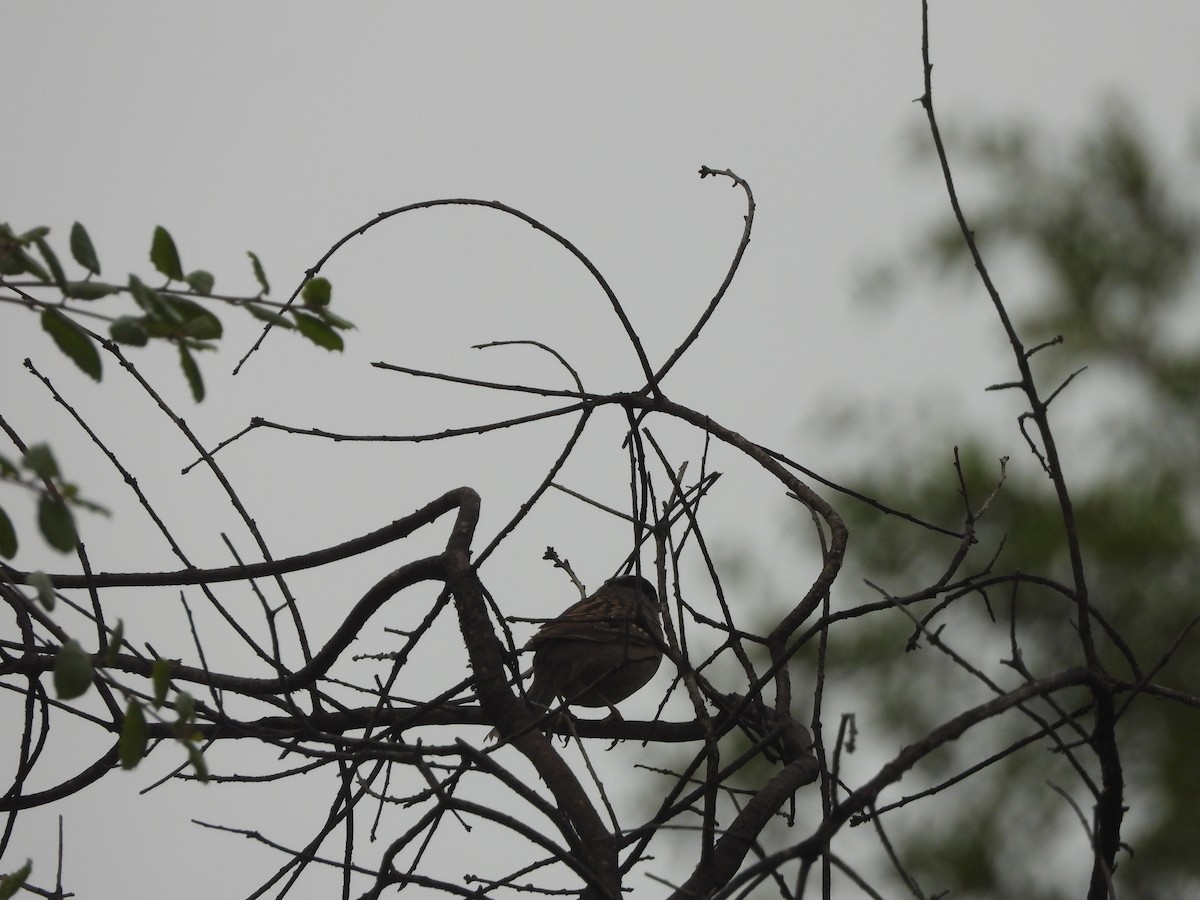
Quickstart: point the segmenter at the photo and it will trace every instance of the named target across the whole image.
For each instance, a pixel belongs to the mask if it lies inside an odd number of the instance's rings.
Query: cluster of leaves
[[[69,278],[59,256],[47,240],[51,229],[40,226],[18,234],[6,223],[0,223],[0,289],[0,299],[40,312],[41,327],[74,364],[97,382],[102,379],[101,337],[81,322],[85,320],[108,322],[108,338],[125,347],[144,347],[156,340],[176,345],[180,364],[195,402],[203,401],[206,387],[194,353],[215,349],[225,330],[213,307],[218,304],[243,309],[257,319],[294,332],[322,348],[341,351],[345,344],[339,332],[354,328],[352,323],[330,311],[331,283],[321,276],[307,280],[293,305],[266,300],[271,288],[258,255],[248,252],[259,291],[252,296],[215,295],[215,277],[204,268],[185,272],[174,238],[160,225],[153,232],[149,260],[166,282],[155,288],[133,273],[123,286],[99,280],[101,264],[90,234],[78,221],[69,230],[70,257],[84,270],[82,279]],[[30,489],[38,495],[38,527],[46,542],[61,553],[73,550],[77,538],[70,506],[104,511],[81,497],[76,486],[63,480],[49,448],[41,444],[27,453],[19,466],[0,455],[0,481]],[[11,559],[18,549],[17,533],[10,518],[0,506],[0,557]],[[96,309],[99,300],[124,295],[133,300],[138,310],[114,315]],[[40,296],[47,288],[57,295],[48,299]]]
[[[82,279],[69,278],[58,254],[47,241],[50,229],[43,226],[20,233],[0,222],[0,287],[7,291],[0,298],[39,312],[42,328],[77,367],[98,382],[103,374],[100,347],[106,340],[80,322],[86,320],[107,322],[109,340],[127,347],[145,347],[153,341],[169,342],[177,347],[180,365],[196,403],[204,399],[205,385],[194,353],[215,349],[225,330],[213,307],[218,304],[243,308],[253,316],[276,327],[293,330],[319,347],[342,351],[344,344],[339,332],[355,326],[330,310],[331,283],[321,276],[307,280],[294,306],[266,300],[270,286],[258,256],[248,252],[259,291],[251,297],[214,295],[215,277],[204,268],[185,272],[175,241],[165,227],[155,227],[148,258],[165,282],[157,287],[130,273],[125,287],[100,280],[101,264],[90,234],[78,221],[70,230],[69,248],[72,259],[83,271]],[[36,497],[38,530],[48,545],[65,554],[75,549],[78,538],[72,507],[108,514],[104,508],[83,498],[78,487],[64,478],[49,446],[40,443],[27,449],[17,463],[0,454],[0,482],[30,492]],[[133,769],[147,752],[147,718],[158,718],[184,747],[200,780],[208,779],[195,728],[195,699],[179,691],[170,705],[175,719],[168,723],[162,714],[170,685],[166,661],[154,667],[153,697],[148,701],[129,693],[118,747],[121,766]],[[93,660],[76,639],[64,643],[55,659],[54,684],[61,701],[83,696],[97,677]],[[18,534],[8,513],[0,506],[0,558],[13,559],[19,548]],[[123,295],[132,299],[138,311],[113,315],[94,308],[100,300]],[[36,572],[31,581],[45,610],[52,611],[56,600],[51,579]],[[0,879],[0,896],[11,896],[28,877],[28,867]],[[122,625],[119,621],[102,658],[117,653],[122,641]],[[53,299],[43,296],[47,289],[55,292]]]
[[[152,676],[153,696],[147,701],[129,691],[118,744],[118,758],[122,769],[134,769],[145,756],[149,745],[148,718],[166,725],[173,738],[184,748],[197,779],[203,783],[208,782],[209,774],[200,744],[202,737],[196,729],[196,705],[194,697],[189,692],[177,690],[172,702],[166,702],[171,686],[169,660],[158,659],[153,667]],[[58,699],[65,701],[82,697],[91,687],[97,675],[93,659],[74,638],[66,642],[57,653],[53,673],[53,681]],[[27,882],[32,872],[32,861],[28,859],[20,869],[0,876],[0,900],[13,897]],[[123,622],[119,619],[111,633],[100,662],[113,661],[124,640]],[[44,577],[37,586],[43,604],[53,609],[53,588]]]
[[[271,288],[258,255],[248,252],[258,290],[253,296],[214,295],[215,277],[204,268],[185,272],[174,238],[160,225],[153,232],[149,260],[165,283],[155,287],[132,273],[124,286],[100,280],[101,264],[90,234],[78,221],[70,229],[69,248],[72,260],[84,270],[81,278],[70,278],[47,238],[51,229],[42,226],[20,233],[0,222],[0,299],[40,313],[41,326],[59,348],[83,373],[100,382],[103,372],[100,348],[107,340],[82,322],[107,322],[108,340],[126,347],[144,347],[155,341],[173,343],[194,401],[203,401],[206,388],[195,353],[215,349],[225,329],[214,309],[218,304],[245,309],[252,317],[298,334],[322,348],[341,351],[345,343],[339,332],[353,328],[352,323],[330,311],[331,283],[321,276],[307,280],[293,305],[266,300]],[[17,463],[0,454],[0,482],[29,492],[36,497],[38,531],[49,546],[64,554],[75,549],[78,537],[72,508],[108,514],[104,508],[84,498],[77,485],[65,479],[49,446],[41,443],[28,448]],[[183,746],[200,780],[208,777],[195,730],[195,700],[185,692],[178,692],[170,705],[175,718],[168,722],[162,714],[170,684],[166,662],[154,668],[154,696],[148,701],[129,693],[119,743],[119,759],[124,768],[134,768],[147,751],[147,718],[159,719]],[[55,657],[54,682],[60,700],[73,700],[87,692],[96,676],[93,660],[76,640],[68,640]],[[12,559],[19,549],[18,535],[10,515],[0,506],[0,558]],[[46,611],[54,609],[55,593],[49,578],[37,572],[31,580]],[[99,300],[123,296],[132,299],[137,310],[115,314],[98,310]],[[28,867],[0,879],[0,897],[12,895],[28,876]],[[104,656],[116,653],[122,640],[119,622]]]
[[[76,546],[77,536],[71,505],[107,515],[105,508],[83,498],[75,485],[64,480],[50,448],[43,444],[29,447],[18,467],[0,455],[0,477],[37,493],[39,530],[48,544],[61,552],[68,552]],[[66,641],[56,656],[54,675],[55,688],[60,700],[70,700],[82,696],[90,687],[95,676],[93,661],[76,639]],[[133,768],[144,755],[146,747],[146,709],[138,697],[130,695],[121,736],[120,759],[124,768]],[[202,780],[207,778],[192,726],[195,719],[195,701],[187,692],[179,692],[173,705],[178,719],[170,725],[173,735],[187,747],[189,757]],[[153,710],[159,709],[165,702],[169,686],[169,663],[159,659],[153,670]],[[17,551],[17,539],[10,517],[0,507],[0,556],[11,559]],[[55,590],[50,578],[41,572],[34,572],[30,579],[42,606],[50,613],[55,607]],[[103,655],[109,659],[119,651],[123,638],[123,623],[118,621]]]
[[[42,225],[19,234],[5,223],[0,223],[0,285],[14,292],[18,301],[41,312],[41,326],[80,369],[98,382],[103,375],[96,334],[78,322],[81,317],[106,320],[110,339],[125,346],[142,347],[155,340],[171,342],[178,348],[180,365],[196,402],[205,397],[205,386],[194,353],[213,350],[225,329],[212,308],[215,302],[246,309],[254,317],[285,329],[293,329],[316,345],[331,350],[343,350],[344,341],[338,332],[354,328],[352,323],[330,311],[331,284],[322,276],[307,281],[295,306],[265,300],[271,289],[260,260],[255,253],[247,251],[259,289],[254,296],[214,295],[215,277],[204,268],[185,272],[175,241],[162,225],[154,229],[149,258],[155,270],[167,280],[156,288],[132,273],[125,286],[100,281],[101,265],[89,233],[78,221],[70,230],[69,247],[73,260],[86,271],[82,280],[68,278],[58,255],[47,241],[50,229]],[[136,304],[139,312],[110,316],[89,308],[96,300],[126,293]],[[60,296],[51,302],[34,296],[28,291],[51,288]],[[33,282],[10,281],[23,275],[32,276]]]
[[[102,514],[108,514],[105,508],[84,498],[76,485],[64,479],[49,445],[39,444],[30,447],[23,455],[19,465],[0,454],[0,482],[20,487],[34,494],[37,499],[37,520],[40,533],[49,545],[60,552],[68,552],[74,549],[77,541],[77,533],[71,506]],[[18,551],[18,538],[11,519],[0,505],[0,557],[11,560]]]
[[[199,781],[208,781],[208,771],[199,744],[201,736],[196,730],[196,705],[194,697],[186,691],[177,691],[169,706],[167,700],[171,685],[169,660],[159,659],[153,664],[152,675],[153,694],[148,704],[143,698],[127,692],[127,702],[118,747],[118,758],[123,769],[134,769],[145,756],[148,744],[147,717],[154,718],[168,726],[172,736],[184,747]],[[60,700],[73,700],[86,694],[96,677],[95,662],[76,639],[71,639],[64,644],[56,655],[53,676],[56,693]],[[119,620],[109,636],[108,645],[100,656],[102,662],[115,660],[124,639],[123,621]],[[162,712],[166,708],[174,712],[174,719],[169,721]]]
[[[271,289],[260,260],[252,251],[248,253],[259,292],[249,297],[214,295],[215,277],[203,268],[185,272],[174,239],[164,227],[155,227],[148,258],[165,283],[155,287],[131,273],[125,286],[101,281],[101,262],[86,228],[76,221],[69,234],[71,259],[84,271],[81,279],[69,278],[58,255],[48,241],[49,228],[39,227],[20,233],[0,222],[0,299],[39,312],[42,328],[77,367],[98,382],[103,376],[101,349],[107,340],[82,322],[107,322],[108,340],[126,347],[144,347],[155,341],[173,343],[194,401],[204,400],[205,386],[195,353],[215,349],[225,329],[214,309],[218,304],[243,308],[254,317],[282,329],[293,330],[316,345],[331,350],[343,350],[342,332],[355,326],[330,310],[331,282],[321,277],[307,279],[294,305],[266,300]],[[19,462],[0,455],[0,483],[31,493],[36,498],[38,530],[48,545],[63,554],[76,548],[78,537],[72,508],[108,514],[104,508],[84,498],[76,485],[65,479],[48,444],[38,444],[25,449]],[[153,696],[147,699],[127,691],[118,749],[119,763],[128,770],[136,766],[147,752],[149,719],[157,721],[183,746],[199,780],[208,780],[195,723],[196,703],[190,693],[178,690],[169,705],[169,664],[162,659],[153,667]],[[55,656],[54,683],[59,700],[68,701],[84,696],[99,676],[95,667],[116,656],[124,638],[120,620],[96,658],[88,654],[77,639],[66,640]],[[19,548],[17,530],[7,512],[0,506],[0,558],[13,559]],[[49,577],[35,572],[30,581],[47,613],[54,610],[56,593]],[[32,868],[28,865],[0,878],[0,898],[11,896],[26,882]],[[96,309],[100,300],[123,296],[132,299],[137,311],[113,314]]]

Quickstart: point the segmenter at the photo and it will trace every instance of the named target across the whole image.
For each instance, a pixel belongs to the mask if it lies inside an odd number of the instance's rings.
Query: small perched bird
[[[590,596],[572,605],[556,618],[543,624],[525,647],[534,651],[533,681],[527,695],[530,701],[548,708],[556,695],[566,704],[588,707],[607,707],[618,717],[614,704],[633,694],[651,679],[661,663],[663,643],[658,600],[653,584],[640,576],[626,575],[609,580]]]

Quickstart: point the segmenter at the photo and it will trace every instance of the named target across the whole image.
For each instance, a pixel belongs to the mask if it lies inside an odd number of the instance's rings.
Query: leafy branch
[[[99,335],[83,324],[88,319],[107,323],[108,338],[124,346],[145,347],[153,341],[164,341],[178,347],[180,365],[196,403],[204,399],[206,389],[194,353],[215,350],[225,328],[213,307],[219,304],[244,309],[255,318],[294,331],[321,348],[341,351],[345,343],[339,332],[354,328],[353,323],[329,310],[333,286],[322,276],[308,281],[295,308],[266,299],[271,288],[258,255],[247,251],[259,292],[247,296],[214,294],[215,276],[206,269],[185,270],[175,241],[164,226],[155,226],[148,260],[165,281],[157,287],[131,272],[124,286],[99,280],[103,268],[87,228],[77,221],[70,230],[69,249],[73,261],[84,270],[82,278],[69,278],[58,255],[47,239],[51,229],[42,225],[18,234],[5,222],[0,227],[0,302],[16,303],[40,313],[42,328],[78,367],[97,382],[103,378]],[[103,313],[93,307],[98,300],[123,295],[135,302],[135,310]]]

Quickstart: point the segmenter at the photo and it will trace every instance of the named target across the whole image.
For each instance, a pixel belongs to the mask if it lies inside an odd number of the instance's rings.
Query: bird
[[[608,707],[612,717],[621,718],[615,706],[649,682],[662,662],[663,647],[659,602],[653,584],[638,575],[623,575],[607,581],[591,595],[567,608],[559,616],[544,623],[525,646],[533,651],[533,681],[527,693],[528,700],[547,709],[556,696],[567,706]]]

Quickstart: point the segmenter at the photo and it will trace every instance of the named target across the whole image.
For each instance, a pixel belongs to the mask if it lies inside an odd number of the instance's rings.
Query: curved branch
[[[272,678],[249,677],[218,673],[170,660],[169,675],[171,679],[234,692],[248,696],[262,696],[289,692],[311,686],[325,674],[345,649],[353,642],[368,619],[388,600],[401,590],[423,581],[446,579],[445,559],[439,555],[412,562],[395,570],[376,583],[355,605],[332,636],[310,662],[295,671]],[[101,653],[92,655],[93,666],[148,677],[153,675],[155,660],[126,654],[111,656]],[[3,668],[4,672],[32,673],[50,671],[54,665],[54,657],[48,654],[24,655]]]
[[[517,697],[505,678],[503,668],[503,648],[489,619],[482,587],[469,557],[470,532],[453,534],[446,551],[448,584],[455,597],[460,626],[474,675],[475,689],[481,706],[489,720],[496,723],[501,735],[527,758],[548,787],[578,836],[581,860],[585,869],[596,874],[595,880],[589,879],[589,890],[584,896],[618,898],[620,890],[616,843],[572,769],[539,730],[534,715]]]
[[[283,559],[211,569],[188,569],[171,572],[149,573],[94,573],[90,576],[58,574],[48,576],[56,588],[181,586],[246,580],[259,577],[279,575],[320,566],[359,555],[405,537],[460,505],[463,492],[472,490],[462,487],[450,491],[413,513],[377,530],[335,546]],[[29,584],[29,574],[0,563],[0,576],[14,584]]]
[[[743,884],[762,871],[770,871],[791,859],[814,860],[828,844],[831,837],[856,814],[869,807],[885,787],[896,782],[921,759],[951,741],[955,740],[973,726],[1039,696],[1046,695],[1071,687],[1092,684],[1094,676],[1087,668],[1075,667],[1036,682],[1028,682],[1009,693],[967,710],[930,732],[922,739],[905,747],[869,780],[836,806],[812,835],[788,848],[763,858],[756,864],[743,870],[722,886],[718,893],[710,894],[713,898],[730,896]]]
[[[35,793],[0,797],[0,812],[7,812],[28,809],[48,804],[71,796],[101,778],[117,764],[119,747],[115,743],[110,750],[77,775],[49,789]]]
[[[571,253],[590,273],[607,297],[623,327],[628,338],[636,353],[645,378],[653,385],[655,377],[639,337],[630,322],[620,302],[604,277],[586,255],[564,236],[525,213],[501,202],[467,198],[445,198],[414,203],[381,213],[366,223],[339,239],[331,247],[306,274],[305,278],[296,288],[281,311],[285,311],[292,305],[304,286],[344,244],[390,218],[407,212],[444,206],[477,206],[496,210],[519,219],[557,242]],[[268,322],[259,337],[233,369],[236,375],[248,359],[259,347],[273,326]]]
[[[734,187],[741,187],[746,195],[747,209],[743,233],[725,277],[714,296],[689,333],[668,359],[655,374],[644,390],[657,393],[659,383],[696,340],[700,332],[712,316],[731,284],[750,241],[756,207],[752,192],[748,183],[729,169],[723,170],[716,170],[703,165],[699,170],[700,178],[722,175],[731,179]]]

